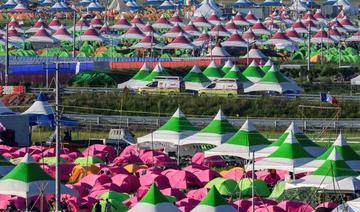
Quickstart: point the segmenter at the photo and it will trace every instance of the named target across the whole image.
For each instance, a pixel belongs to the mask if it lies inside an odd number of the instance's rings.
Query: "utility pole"
[[[60,119],[59,100],[60,91],[59,84],[59,63],[56,63],[56,78],[55,82],[56,86],[55,96],[56,108],[55,106],[56,112],[55,112],[56,136],[56,145],[55,143],[56,149],[56,179],[55,177],[56,183],[56,198],[56,206],[55,211],[57,212],[61,210],[60,205],[61,190],[60,185]]]
[[[76,25],[75,27],[76,23],[76,10],[74,10],[73,15],[73,52],[72,56],[75,57],[76,57],[76,52],[75,54],[76,48]]]
[[[6,25],[6,33],[5,50],[5,60],[4,65],[5,65],[4,69],[5,85],[9,84],[8,83],[8,79],[9,67],[9,52],[8,45],[9,41],[8,30],[9,30],[8,23]]]

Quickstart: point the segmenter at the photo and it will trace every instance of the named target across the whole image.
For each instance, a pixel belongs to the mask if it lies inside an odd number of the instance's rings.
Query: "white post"
[[[255,168],[254,164],[255,162],[255,153],[253,150],[252,155],[252,212],[254,212],[255,208],[254,202],[255,192],[254,184],[255,176],[255,172],[254,174]]]
[[[310,42],[311,30],[311,26],[309,23],[308,30],[308,47],[307,51],[308,51],[307,70],[309,73],[310,69]]]
[[[56,88],[56,94],[55,98],[56,104],[55,118],[56,124],[56,179],[55,177],[56,183],[56,206],[55,211],[60,211],[60,198],[61,194],[60,187],[60,142],[60,119],[59,100],[59,63],[56,63],[56,82],[55,80]]]

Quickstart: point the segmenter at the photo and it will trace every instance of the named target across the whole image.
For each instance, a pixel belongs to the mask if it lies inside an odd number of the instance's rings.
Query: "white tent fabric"
[[[337,0],[337,2],[333,5],[336,6],[341,7],[344,12],[348,15],[354,15],[358,13],[358,7],[351,3],[350,1],[346,0]]]
[[[123,0],[113,0],[108,7],[108,9],[118,11],[119,13],[126,12],[130,12],[130,11],[129,7],[125,4]]]
[[[300,0],[295,0],[291,6],[289,6],[289,9],[293,11],[302,12],[304,12],[308,10],[308,7]]]
[[[356,77],[352,79],[351,80],[351,85],[360,85],[360,75]]]
[[[360,198],[357,198],[357,199],[349,201],[345,203],[340,205],[331,212],[356,212],[360,211]]]
[[[360,178],[358,177],[349,177],[338,181],[333,185],[330,184],[321,189],[325,191],[331,192],[335,190],[336,192],[351,193],[355,193],[360,191]]]
[[[222,16],[222,12],[220,8],[219,8],[214,0],[203,0],[200,7],[195,10],[194,16],[202,16],[207,17],[214,13],[219,17]]]

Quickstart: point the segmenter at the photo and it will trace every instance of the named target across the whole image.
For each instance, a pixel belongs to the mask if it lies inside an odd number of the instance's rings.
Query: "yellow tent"
[[[123,167],[123,168],[129,172],[129,173],[133,173],[140,169],[144,169],[149,168],[145,165],[132,164],[128,164]]]

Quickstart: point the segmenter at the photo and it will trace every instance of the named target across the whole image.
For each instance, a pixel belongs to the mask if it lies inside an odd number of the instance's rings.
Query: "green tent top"
[[[230,70],[223,78],[237,79],[242,83],[252,84],[251,81],[248,80],[241,72],[236,65],[233,65],[233,66]]]
[[[148,191],[145,195],[140,201],[140,203],[149,203],[153,205],[154,205],[165,202],[169,202],[167,198],[163,195],[154,183],[153,183]]]
[[[215,185],[212,185],[210,188],[209,192],[207,194],[199,204],[200,205],[206,205],[214,207],[221,205],[228,205],[227,201],[223,198],[217,189]]]
[[[350,168],[346,163],[341,156],[335,149],[334,148],[324,163],[317,169],[310,174],[311,175],[325,176],[336,177],[358,176],[359,174]]]
[[[252,146],[253,147],[258,150],[259,146],[265,147],[265,146],[270,144],[270,143],[263,135],[259,133],[251,121],[247,120],[245,122],[237,133],[226,142],[226,144],[232,144],[242,146],[249,147],[250,151],[251,152],[257,150],[253,150]]]
[[[226,74],[221,70],[219,68],[214,61],[211,61],[211,62],[208,66],[204,71],[204,75],[210,79],[217,78],[221,78]]]
[[[323,148],[314,142],[298,128],[294,122],[292,122],[285,132],[274,142],[270,145],[268,146],[273,147],[279,147],[285,140],[288,137],[289,133],[289,132],[293,132],[297,140],[305,149],[308,152],[312,155],[315,156],[317,156],[323,153],[324,152]]]
[[[286,82],[290,82],[284,75],[272,66],[262,79],[258,82],[267,83],[274,83],[278,84]]]
[[[267,73],[271,68],[274,64],[270,58],[266,63],[262,68],[262,70],[265,72],[263,73]]]
[[[221,70],[226,74],[229,72],[234,65],[232,61],[231,60],[227,60],[225,64],[224,65]]]
[[[89,157],[78,157],[74,162],[75,164],[83,166],[88,166],[98,163],[103,164],[104,162],[104,161],[97,157],[91,156],[87,156]]]
[[[289,159],[308,158],[312,158],[313,156],[309,154],[297,140],[293,132],[289,132],[289,133],[285,140],[280,146],[278,149],[268,156],[268,158],[284,158]]]
[[[211,82],[211,80],[206,77],[201,71],[199,67],[195,65],[191,70],[183,79],[186,82],[194,82],[198,83]]]
[[[131,79],[136,80],[143,80],[151,73],[150,71],[150,67],[146,64],[148,63],[144,63],[142,67],[140,69]]]
[[[257,63],[256,63],[254,59],[251,64],[244,70],[243,75],[248,78],[251,82],[255,82],[260,80],[260,79],[264,77],[264,73]]]
[[[155,67],[150,74],[143,79],[145,81],[153,81],[154,78],[160,76],[170,76],[170,74],[166,72],[163,68],[159,62]]]
[[[229,133],[236,132],[236,130],[230,123],[226,118],[221,109],[220,108],[217,114],[213,120],[204,128],[199,132],[205,133],[209,133],[224,134]]]
[[[11,180],[20,181],[26,183],[28,183],[38,181],[42,181],[53,180],[52,176],[48,174],[33,160],[31,156],[27,153],[23,158],[22,160],[17,166],[1,179],[2,181],[5,180]]]
[[[186,118],[184,114],[181,110],[182,109],[178,108],[171,118],[163,125],[158,129],[159,131],[162,130],[179,132],[188,131],[196,131],[196,129]]]
[[[315,159],[322,160],[326,160],[334,149],[338,152],[345,161],[359,161],[360,164],[360,157],[356,152],[356,151],[352,149],[352,148],[347,142],[345,138],[342,133],[340,133],[335,141],[326,151],[326,152],[317,158]]]
[[[120,212],[124,212],[128,211],[128,208],[123,204],[121,203],[123,202],[113,199],[109,199],[109,201],[111,204],[112,211]],[[102,212],[107,212],[106,209],[106,200],[100,200],[100,205],[102,206],[101,209]],[[92,212],[95,212],[95,204],[92,209]]]
[[[235,180],[218,177],[212,180],[205,185],[206,188],[211,188],[214,186],[217,188],[218,192],[222,195],[231,195],[240,191]]]

